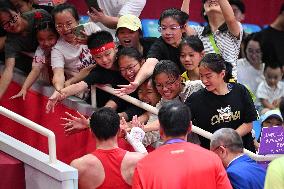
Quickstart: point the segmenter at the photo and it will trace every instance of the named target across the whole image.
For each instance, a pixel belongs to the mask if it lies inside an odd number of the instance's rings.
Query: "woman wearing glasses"
[[[79,81],[83,79],[89,72],[94,65],[94,62],[90,53],[90,51],[85,43],[87,36],[101,29],[93,23],[87,23],[87,25],[84,25],[83,31],[79,31],[75,32],[76,27],[78,27],[79,23],[79,17],[76,9],[73,5],[67,4],[62,4],[57,6],[53,9],[52,14],[55,23],[55,27],[60,37],[55,45],[52,50],[51,55],[51,63],[53,71],[53,84],[56,90],[60,90],[66,86]],[[84,73],[77,79],[79,72]],[[57,93],[57,91],[54,92]]]
[[[43,10],[35,10],[24,13],[22,15],[14,10],[6,4],[1,4],[0,9],[0,22],[1,26],[7,33],[5,44],[5,68],[0,80],[0,100],[8,87],[12,79],[13,75],[13,70],[15,65],[16,59],[20,55],[22,51],[33,53],[36,49],[38,45],[34,28],[36,28],[37,23],[40,21],[46,21],[51,20],[51,16],[47,12]]]
[[[116,91],[119,93],[123,94],[127,93],[128,94],[137,89],[138,86],[146,79],[151,76],[155,66],[162,59],[174,61],[182,72],[186,71],[185,70],[179,59],[179,45],[182,39],[182,37],[185,32],[185,27],[187,23],[189,15],[175,8],[171,8],[164,11],[162,13],[159,20],[159,28],[158,28],[161,33],[161,38],[157,39],[150,49],[148,53],[146,62],[143,65],[137,75],[134,81],[127,85],[121,85],[122,88]]]

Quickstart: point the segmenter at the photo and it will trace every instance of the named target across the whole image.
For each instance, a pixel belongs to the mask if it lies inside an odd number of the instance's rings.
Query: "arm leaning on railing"
[[[92,93],[95,88],[96,87],[107,92],[117,96],[122,99],[127,101],[141,108],[145,109],[145,110],[155,114],[158,114],[158,109],[150,105],[139,100],[128,95],[126,95],[120,96],[116,94],[114,89],[108,86],[104,85],[94,85],[96,86],[92,86]],[[244,149],[244,153],[248,155],[253,159],[256,161],[271,161],[281,156],[282,155],[259,155],[252,152],[248,150]],[[212,135],[213,134],[193,125],[192,128],[192,132],[193,132],[204,137],[208,139],[210,139]],[[92,101],[94,100],[93,98]]]

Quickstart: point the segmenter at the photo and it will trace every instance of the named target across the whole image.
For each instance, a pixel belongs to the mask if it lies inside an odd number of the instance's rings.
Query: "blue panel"
[[[253,121],[253,129],[255,132],[255,136],[257,140],[260,136],[261,130],[261,121],[259,120],[255,120],[257,121]]]
[[[79,22],[80,24],[84,24],[88,22],[90,18],[90,17],[85,15],[81,15],[80,18]]]
[[[200,24],[198,22],[190,21],[187,23],[191,26],[200,26]]]
[[[243,28],[246,33],[252,33],[261,31],[261,27],[257,25],[253,24],[242,24]]]
[[[158,23],[158,19],[143,19],[141,20],[142,26],[143,36],[146,37],[160,37],[161,34],[160,33],[158,30],[159,25]]]

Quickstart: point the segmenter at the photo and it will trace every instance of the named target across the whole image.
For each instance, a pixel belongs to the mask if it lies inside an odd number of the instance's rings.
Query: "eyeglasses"
[[[124,68],[120,68],[120,72],[123,74],[127,72],[127,71],[132,72],[134,71],[134,68],[140,63],[136,63],[136,64],[128,66],[129,67]]]
[[[162,33],[163,33],[168,29],[172,32],[174,32],[179,29],[183,28],[183,26],[169,26],[171,27],[160,26],[159,28],[158,26],[158,31]]]
[[[157,90],[162,90],[160,89],[166,88],[168,89],[172,88],[175,83],[178,79],[175,79],[177,80],[168,81],[164,84],[166,85],[161,84],[157,84],[155,85]]]
[[[55,26],[58,31],[62,31],[65,27],[67,30],[72,28],[73,23],[71,22],[63,24],[56,24]]]
[[[262,54],[261,49],[254,49],[248,48],[248,53],[253,54],[261,54],[261,52]]]
[[[2,29],[7,29],[12,25],[10,24],[15,24],[17,22],[18,18],[18,14],[14,15],[10,18],[10,20],[5,23],[4,22],[1,26],[4,28]]]

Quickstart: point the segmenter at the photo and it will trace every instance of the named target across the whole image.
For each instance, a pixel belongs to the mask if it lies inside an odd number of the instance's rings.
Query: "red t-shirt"
[[[218,156],[212,152],[193,144],[185,142],[169,144],[160,147],[141,160],[136,166],[132,188],[138,189],[142,188],[146,189],[233,189],[228,178],[225,170]]]
[[[110,188],[117,189],[115,188],[124,189],[130,189],[131,187],[123,178],[121,174],[121,164],[124,157],[127,151],[120,148],[115,148],[117,149],[106,150],[98,149],[92,153],[95,156],[100,160],[104,168],[105,176],[104,182],[96,189],[112,189]]]

